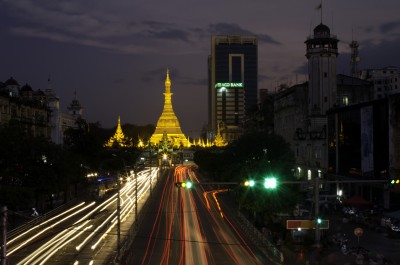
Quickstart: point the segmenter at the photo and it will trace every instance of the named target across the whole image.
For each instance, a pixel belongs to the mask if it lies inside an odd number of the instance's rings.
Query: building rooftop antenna
[[[352,41],[349,45],[351,49],[351,56],[350,60],[351,72],[351,76],[356,77],[357,77],[358,73],[357,74],[358,70],[357,66],[360,59],[358,49],[359,49],[359,45],[357,41],[355,40],[354,39],[354,33],[352,28]]]

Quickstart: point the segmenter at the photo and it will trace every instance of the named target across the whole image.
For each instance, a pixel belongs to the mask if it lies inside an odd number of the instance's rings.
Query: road
[[[189,167],[178,166],[159,182],[158,190],[153,198],[153,202],[145,217],[146,222],[142,224],[127,254],[123,259],[121,264],[204,264],[270,264],[264,256],[255,248],[251,244],[241,230],[231,221],[229,212],[225,212],[218,202],[218,194],[227,191],[202,186],[193,170]],[[192,189],[178,188],[173,184],[190,179],[194,184]]]
[[[135,207],[142,204],[147,198],[150,188],[157,182],[158,168],[148,168],[136,174],[137,183],[134,176],[120,187],[119,216],[117,211],[118,197],[117,192],[103,200],[78,202],[55,215],[44,218],[37,218],[37,223],[31,223],[14,233],[10,233],[7,243],[7,256],[9,264],[55,264],[59,265],[66,264],[109,264],[118,251],[118,241],[123,242],[135,220]],[[118,233],[118,223],[120,223],[120,233]],[[120,216],[120,222],[117,221]]]

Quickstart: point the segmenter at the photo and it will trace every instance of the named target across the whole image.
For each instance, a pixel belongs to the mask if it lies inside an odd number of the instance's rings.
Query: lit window
[[[349,100],[348,96],[343,96],[342,101],[343,105],[347,106],[349,104]]]

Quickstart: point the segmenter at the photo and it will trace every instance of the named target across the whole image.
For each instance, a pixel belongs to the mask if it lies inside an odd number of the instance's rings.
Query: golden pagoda
[[[166,134],[173,147],[181,147],[179,146],[187,147],[189,142],[183,133],[180,127],[180,124],[173,110],[172,103],[171,82],[169,76],[169,70],[167,69],[165,84],[165,91],[164,95],[165,97],[164,108],[162,113],[157,123],[155,131],[149,140],[152,145],[158,145],[162,139],[164,134]]]
[[[220,127],[218,123],[218,129],[216,137],[214,141],[215,146],[219,147],[223,147],[227,145],[227,143],[223,138],[220,132]]]
[[[120,124],[120,118],[118,115],[118,122],[115,134],[109,139],[107,143],[104,144],[105,147],[112,147],[117,145],[121,147],[131,147],[133,146],[132,139],[124,135]]]

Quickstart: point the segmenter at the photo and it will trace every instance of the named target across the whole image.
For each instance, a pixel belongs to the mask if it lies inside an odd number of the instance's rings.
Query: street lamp
[[[119,260],[120,252],[120,222],[121,224],[120,214],[121,210],[120,205],[120,174],[118,170],[117,179],[117,260]],[[124,170],[126,169],[125,161],[117,155],[116,154],[112,154],[113,156],[118,158],[123,162]]]
[[[119,174],[118,172],[117,183],[117,260],[119,260],[120,252],[120,222],[121,224],[120,215],[121,210],[120,203],[120,179]]]
[[[265,177],[264,183],[264,187],[267,189],[275,189],[277,186],[277,181],[275,177],[267,177],[266,179]]]
[[[137,186],[138,188],[137,175],[136,168],[134,167],[133,171],[135,182],[135,232],[137,232],[137,227],[138,227],[137,223],[138,223],[137,219],[138,215],[138,209],[137,211],[138,206],[137,195],[138,195],[138,191]]]
[[[150,179],[150,198],[152,198],[152,158],[153,146],[152,148],[151,144],[150,142],[148,147],[149,149],[149,165],[150,169],[149,173]]]
[[[8,264],[7,259],[7,253],[6,249],[7,245],[7,207],[5,206],[1,206],[0,211],[1,227],[0,225],[2,232],[2,242],[1,240],[2,250],[1,259],[2,263],[0,264],[4,265]]]

